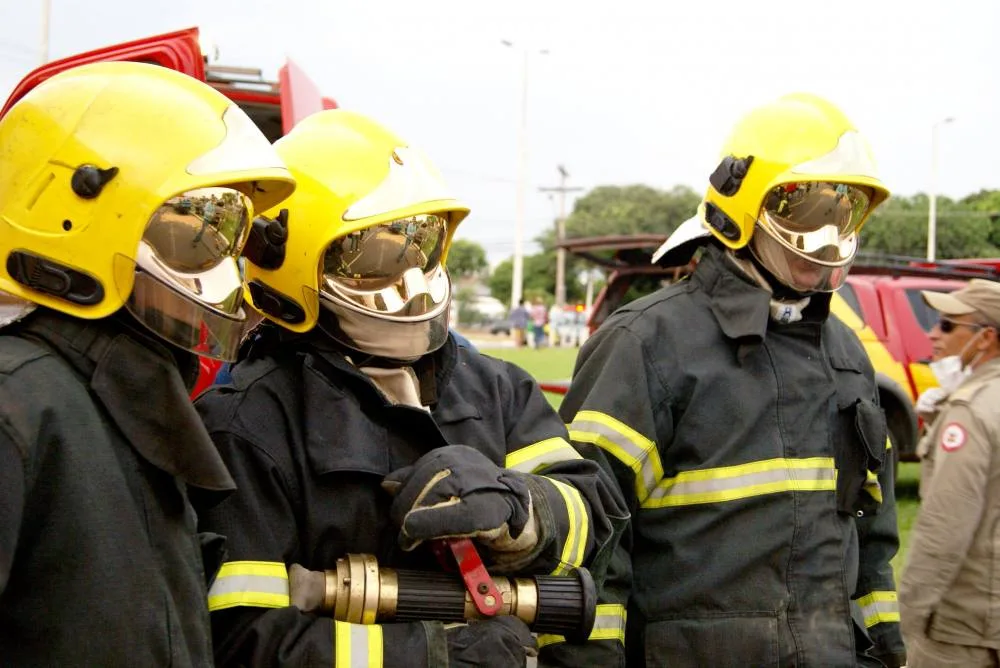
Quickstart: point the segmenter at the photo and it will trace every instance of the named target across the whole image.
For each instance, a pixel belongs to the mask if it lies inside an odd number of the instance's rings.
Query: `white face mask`
[[[977,354],[968,365],[963,365],[962,359],[966,351],[979,337],[981,332],[977,332],[966,344],[958,354],[945,357],[930,363],[929,367],[937,380],[940,387],[949,394],[959,387],[963,381],[972,374],[974,365],[981,354]]]

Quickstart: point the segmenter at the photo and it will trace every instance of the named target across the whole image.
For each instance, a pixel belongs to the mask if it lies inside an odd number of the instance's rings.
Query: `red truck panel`
[[[49,78],[63,71],[88,63],[110,61],[123,61],[146,62],[169,68],[201,80],[205,79],[204,62],[199,45],[199,32],[196,27],[102,48],[48,63],[30,72],[15,88],[0,111],[0,117],[28,92]]]

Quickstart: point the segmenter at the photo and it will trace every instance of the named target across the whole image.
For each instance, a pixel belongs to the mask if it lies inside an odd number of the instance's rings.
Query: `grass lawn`
[[[539,350],[503,348],[505,349],[483,349],[483,353],[509,361],[527,370],[537,381],[564,380],[571,377],[578,348],[550,348]],[[919,465],[914,463],[902,463],[899,468],[899,479],[896,485],[900,539],[900,549],[892,563],[898,580],[905,561],[910,531],[915,521],[918,506],[917,495],[919,475]],[[561,395],[548,394],[547,396],[555,408],[561,401]]]

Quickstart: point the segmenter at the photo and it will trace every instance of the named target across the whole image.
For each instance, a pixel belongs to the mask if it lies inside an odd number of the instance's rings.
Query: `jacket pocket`
[[[878,475],[883,469],[886,452],[887,425],[881,409],[871,401],[859,398],[853,405],[841,410],[842,433],[838,439],[836,451],[837,477],[837,507],[840,512],[860,516],[877,513],[882,501],[882,491],[879,486]]]
[[[705,666],[716,668],[744,668],[748,666],[759,668],[777,667],[779,663],[778,617],[776,613],[747,613],[740,615],[716,616],[649,623],[645,630],[645,658],[647,667],[666,666],[673,668],[699,668]]]

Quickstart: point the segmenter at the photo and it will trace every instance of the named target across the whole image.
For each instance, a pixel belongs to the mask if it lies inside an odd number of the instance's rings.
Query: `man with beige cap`
[[[1000,521],[1000,291],[1000,283],[977,279],[952,294],[923,291],[924,301],[940,313],[940,320],[930,332],[934,353],[933,368],[946,394],[937,407],[937,415],[917,449],[922,459],[921,484],[922,506],[914,529],[907,567],[903,574],[899,594],[901,622],[910,668],[961,666],[965,668],[1000,665],[1000,541],[995,531]]]

